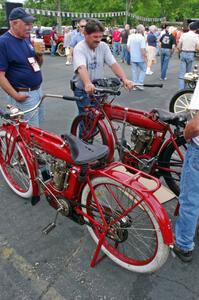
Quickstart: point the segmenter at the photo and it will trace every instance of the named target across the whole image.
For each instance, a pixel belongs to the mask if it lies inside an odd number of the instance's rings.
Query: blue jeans
[[[127,48],[127,44],[121,44],[121,58],[124,62],[125,60],[127,64],[130,64],[130,54]]]
[[[161,66],[161,78],[164,79],[166,78],[167,68],[168,70],[168,65],[170,58],[171,54],[171,50],[170,49],[166,49],[162,48],[160,50]]]
[[[176,243],[181,249],[186,251],[193,250],[194,246],[194,238],[198,220],[199,214],[199,147],[195,145],[192,141],[188,146],[184,161],[181,178],[180,187],[180,192],[179,201],[180,205],[179,216],[176,223],[175,229],[176,239]]]
[[[55,56],[56,50],[57,45],[55,44],[56,45],[51,44],[51,56]]]
[[[193,71],[192,70],[192,64],[194,60],[194,53],[188,52],[181,52],[180,57],[180,63],[179,78],[184,78],[185,73]],[[179,79],[179,88],[180,90],[186,88],[185,83],[185,81],[181,79]]]
[[[113,42],[113,55],[115,56],[119,56],[120,54],[121,45],[120,42]]]
[[[134,83],[144,84],[144,82],[146,71],[146,63],[144,62],[131,62],[132,79]]]
[[[28,110],[29,109],[35,106],[39,101],[43,95],[41,88],[40,89],[32,91],[22,92],[18,92],[21,94],[26,94],[30,96],[23,102],[19,102],[12,98],[13,97],[8,96],[8,103],[18,108],[22,111]],[[42,122],[44,119],[44,108],[42,104],[39,109],[35,110],[34,111],[24,115],[25,120],[27,120],[29,124],[36,127],[40,127]]]

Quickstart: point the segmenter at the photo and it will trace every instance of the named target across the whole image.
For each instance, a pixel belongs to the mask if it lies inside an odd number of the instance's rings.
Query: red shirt
[[[119,42],[120,40],[120,31],[114,31],[112,35],[112,38],[114,42]]]

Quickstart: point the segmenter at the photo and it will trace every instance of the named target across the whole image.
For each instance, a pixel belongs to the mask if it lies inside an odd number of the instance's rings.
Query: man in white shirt
[[[178,48],[181,52],[180,55],[180,59],[179,84],[179,88],[180,90],[185,88],[185,81],[183,80],[185,73],[193,71],[192,70],[192,64],[194,60],[195,52],[199,50],[199,38],[197,34],[195,33],[197,29],[197,25],[195,21],[189,25],[189,31],[181,35],[178,46]]]
[[[144,84],[144,82],[146,71],[147,56],[146,53],[146,43],[144,35],[145,29],[145,27],[141,24],[137,26],[137,33],[129,36],[129,38],[127,42],[127,47],[130,53],[131,61],[132,78],[133,82],[137,84],[142,85]],[[143,88],[139,86],[139,89],[143,89]]]

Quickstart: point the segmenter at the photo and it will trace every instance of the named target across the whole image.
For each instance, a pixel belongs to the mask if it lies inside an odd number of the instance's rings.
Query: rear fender
[[[143,200],[147,205],[152,212],[158,223],[163,237],[164,243],[167,245],[172,245],[174,241],[171,224],[167,214],[164,208],[157,199],[154,194],[155,189],[151,190],[147,190],[145,186],[138,180],[141,176],[147,177],[146,173],[138,172],[132,175],[128,172],[122,171],[118,171],[118,167],[123,167],[125,168],[124,164],[117,163],[113,163],[106,168],[107,169],[97,171],[97,176],[105,176],[112,179],[126,187],[127,187],[135,191]],[[153,180],[157,183],[157,179]],[[153,177],[149,176],[150,180]],[[161,186],[159,185],[156,190]],[[125,169],[130,169],[128,167]]]

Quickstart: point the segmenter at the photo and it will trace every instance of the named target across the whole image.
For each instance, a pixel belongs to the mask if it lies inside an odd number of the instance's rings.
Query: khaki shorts
[[[147,53],[147,57],[148,61],[151,61],[156,62],[156,47],[151,46],[147,46],[147,50],[146,48]]]

